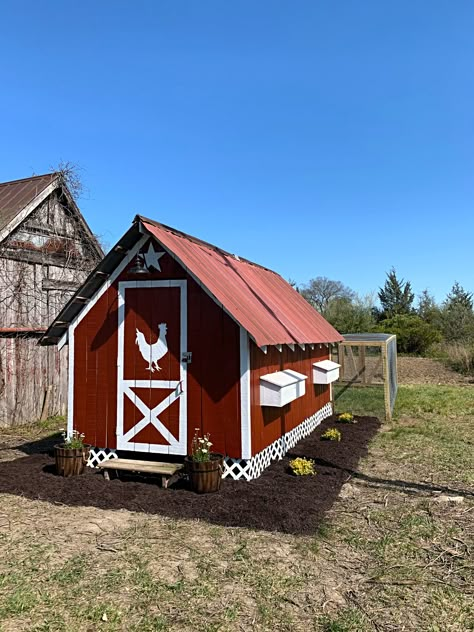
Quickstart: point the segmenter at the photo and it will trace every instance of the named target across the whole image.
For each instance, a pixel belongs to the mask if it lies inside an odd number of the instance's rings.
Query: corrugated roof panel
[[[30,202],[57,178],[56,172],[24,179],[2,183],[0,183],[0,229],[2,229],[10,223],[18,213],[20,213],[25,207]]]
[[[147,230],[161,242],[163,246],[176,255],[180,261],[207,289],[236,321],[248,331],[258,346],[281,344],[329,343],[343,340],[342,336],[297,292],[279,275],[272,271],[226,252],[206,243],[145,218],[140,218]]]

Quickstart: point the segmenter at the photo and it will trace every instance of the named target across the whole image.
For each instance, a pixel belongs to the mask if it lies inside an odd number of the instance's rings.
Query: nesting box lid
[[[259,380],[281,387],[287,386],[307,379],[307,376],[290,369],[285,370],[272,373],[261,376]]]
[[[317,369],[322,371],[327,372],[340,368],[341,365],[337,363],[330,360],[325,360],[314,363],[313,362],[313,367]]]

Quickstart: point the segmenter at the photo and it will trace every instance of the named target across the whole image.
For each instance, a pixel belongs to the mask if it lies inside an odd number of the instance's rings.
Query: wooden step
[[[102,462],[98,466],[104,473],[104,477],[109,480],[108,470],[125,471],[130,471],[160,474],[162,477],[162,485],[166,488],[168,483],[168,479],[184,468],[184,464],[137,460],[120,458],[113,458]]]

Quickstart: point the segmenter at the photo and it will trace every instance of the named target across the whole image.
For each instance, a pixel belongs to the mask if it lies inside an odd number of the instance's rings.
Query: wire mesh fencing
[[[398,389],[397,370],[397,357],[396,336],[389,334],[350,334],[345,336],[344,342],[340,343],[331,357],[340,364],[340,371],[339,380],[334,383],[333,391],[336,413],[348,411],[361,415],[372,415],[380,418],[391,419]]]

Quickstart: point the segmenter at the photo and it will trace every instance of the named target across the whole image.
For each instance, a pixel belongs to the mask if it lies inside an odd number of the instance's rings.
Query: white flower
[[[203,447],[201,451],[204,453],[207,453],[208,451],[208,450],[204,448]]]

